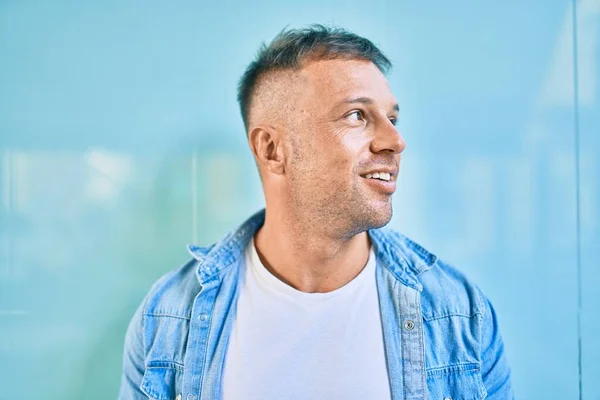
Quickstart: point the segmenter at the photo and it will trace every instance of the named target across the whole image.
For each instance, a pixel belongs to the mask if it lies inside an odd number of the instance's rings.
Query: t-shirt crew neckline
[[[327,300],[337,298],[342,298],[355,293],[357,289],[364,285],[375,272],[376,259],[372,245],[369,251],[369,256],[366,264],[356,277],[343,286],[330,292],[322,293],[309,293],[298,290],[282,281],[272,274],[262,263],[258,255],[255,245],[254,238],[252,238],[248,247],[249,253],[245,256],[249,259],[252,270],[258,281],[268,290],[276,292],[289,298],[307,305],[315,305]]]

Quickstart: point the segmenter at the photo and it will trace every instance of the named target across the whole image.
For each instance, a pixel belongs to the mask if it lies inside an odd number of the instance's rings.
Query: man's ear
[[[282,141],[282,133],[274,127],[269,125],[259,125],[254,127],[249,131],[248,138],[250,148],[254,155],[258,165],[262,170],[281,175],[285,174],[285,150]]]

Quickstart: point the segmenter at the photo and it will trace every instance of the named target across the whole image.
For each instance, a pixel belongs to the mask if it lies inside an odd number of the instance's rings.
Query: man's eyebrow
[[[350,98],[343,101],[342,100],[342,104],[357,104],[372,105],[376,103],[373,99],[366,97],[358,97],[356,98]],[[394,111],[399,112],[399,106],[396,102],[392,107]]]

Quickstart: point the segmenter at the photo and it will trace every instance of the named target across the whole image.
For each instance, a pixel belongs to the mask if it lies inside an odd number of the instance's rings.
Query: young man
[[[405,143],[397,129],[398,105],[384,75],[392,64],[372,42],[346,31],[316,25],[306,29],[284,31],[260,51],[240,81],[238,98],[248,137],[264,188],[266,209],[253,216],[237,230],[208,248],[190,247],[194,260],[155,283],[133,318],[126,335],[121,399],[314,399],[512,399],[510,372],[493,308],[485,296],[458,271],[399,233],[380,229],[392,218],[392,200]]]

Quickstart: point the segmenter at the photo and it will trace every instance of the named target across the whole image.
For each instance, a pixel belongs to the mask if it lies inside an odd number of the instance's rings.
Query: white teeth
[[[365,175],[365,178],[370,179],[370,178],[383,180],[386,181],[390,181],[391,179],[391,175],[390,173],[382,172],[376,172],[374,173]]]

